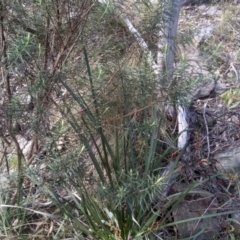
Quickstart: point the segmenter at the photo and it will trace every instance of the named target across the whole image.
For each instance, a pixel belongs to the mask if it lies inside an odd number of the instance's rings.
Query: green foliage
[[[231,109],[238,107],[240,103],[239,99],[240,93],[240,89],[238,88],[234,89],[231,89],[227,91],[223,94],[222,95],[221,97],[223,101],[227,106],[230,110]]]
[[[20,33],[18,37],[17,35],[17,40],[13,42],[11,46],[9,46],[7,54],[8,54],[8,62],[11,67],[12,71],[16,67],[24,66],[25,65],[34,58],[34,54],[36,57],[37,55],[33,53],[36,51],[36,45],[35,38],[32,34],[28,33],[26,34],[21,35]]]
[[[72,199],[83,218],[75,218],[70,212],[68,207],[58,205],[62,211],[73,219],[75,225],[86,234],[94,239],[143,239],[157,230],[156,221],[163,214],[153,209],[155,204],[161,193],[165,185],[165,178],[160,176],[159,166],[161,166],[168,149],[158,153],[157,144],[160,125],[158,113],[156,104],[154,103],[147,108],[139,109],[149,104],[149,97],[152,92],[151,84],[145,87],[145,82],[152,83],[148,80],[151,73],[143,70],[140,75],[140,81],[135,81],[132,86],[137,91],[139,83],[140,93],[135,93],[138,98],[139,103],[135,105],[135,111],[129,115],[130,110],[126,105],[125,114],[127,115],[110,128],[114,130],[114,134],[108,134],[108,126],[103,125],[102,111],[105,111],[99,102],[100,98],[96,96],[96,90],[87,51],[84,49],[85,58],[90,85],[91,96],[93,104],[90,108],[88,102],[88,97],[78,93],[69,86],[65,80],[61,82],[68,91],[70,95],[81,109],[85,109],[85,113],[81,120],[77,119],[68,105],[64,104],[68,114],[67,120],[70,124],[84,146],[83,159],[91,162],[97,172],[95,183],[90,193],[84,183],[84,176],[78,174],[78,166],[74,166],[65,173],[64,179],[66,191],[71,192],[70,188],[74,187],[81,199],[80,201],[72,195]],[[66,116],[60,106],[58,105],[59,111]],[[135,97],[134,94],[130,94],[126,97]],[[155,100],[152,93],[151,101]],[[162,226],[166,223],[162,222]]]
[[[10,68],[5,70],[12,74],[10,78],[11,94],[7,109],[13,120],[30,127],[31,133],[41,144],[40,150],[33,155],[24,162],[21,174],[26,182],[30,179],[32,185],[23,191],[24,195],[18,206],[10,206],[14,197],[13,192],[0,202],[4,206],[0,213],[0,234],[10,238],[15,234],[27,240],[48,235],[52,239],[100,239],[107,240],[154,239],[158,232],[177,224],[173,222],[171,215],[191,189],[195,187],[195,183],[181,193],[174,194],[167,199],[161,195],[167,184],[166,180],[169,176],[162,176],[163,169],[169,161],[169,155],[176,146],[177,133],[172,133],[170,124],[166,122],[163,106],[169,103],[175,103],[178,96],[185,94],[187,88],[196,83],[189,76],[185,76],[184,71],[188,63],[184,57],[180,58],[180,67],[175,69],[174,79],[168,79],[167,87],[160,89],[159,84],[165,78],[164,73],[157,79],[135,40],[110,4],[101,4],[90,0],[68,1],[44,1],[10,1],[14,5],[13,12],[6,23],[12,23],[16,29],[10,29],[7,38],[7,60]],[[158,19],[164,8],[164,2],[153,8],[149,1],[143,0],[132,5],[139,11],[132,13],[138,16],[135,23],[148,45],[150,50],[157,51],[158,34],[164,23]],[[33,109],[29,110],[18,96],[16,88],[24,86],[34,105]],[[36,199],[45,203],[49,200],[46,196],[50,197],[52,202],[46,213],[34,210]],[[17,160],[15,156],[10,161],[10,167],[13,171],[17,166]],[[31,226],[38,220],[42,228],[25,228],[25,224]],[[64,197],[56,190],[59,186],[69,197]],[[60,140],[68,147],[58,148]],[[67,90],[67,95],[61,95],[62,89]],[[222,97],[228,102],[230,95]],[[182,83],[188,78],[192,83]],[[39,215],[49,218],[43,220]],[[50,229],[44,231],[47,224]],[[180,41],[190,41],[186,38]],[[11,226],[17,222],[17,227]]]
[[[159,87],[151,68],[143,57],[140,49],[126,27],[108,5],[95,4],[88,16],[73,32],[71,28],[80,17],[85,14],[89,1],[76,1],[72,8],[77,10],[78,17],[74,19],[67,10],[70,5],[60,2],[58,6],[51,1],[32,2],[29,6],[36,14],[23,8],[29,1],[15,2],[14,13],[8,21],[18,28],[16,32],[12,30],[9,35],[14,35],[17,39],[8,39],[8,63],[14,75],[12,82],[25,86],[34,104],[34,110],[24,112],[24,119],[18,112],[24,105],[17,99],[17,93],[13,87],[9,108],[15,115],[15,119],[31,127],[31,129],[38,138],[46,152],[43,167],[39,155],[33,168],[26,168],[28,162],[24,163],[23,175],[50,197],[57,208],[55,213],[62,221],[51,235],[55,239],[74,235],[79,239],[88,237],[94,239],[145,239],[166,223],[168,217],[154,207],[165,185],[165,178],[161,177],[160,170],[171,148],[159,145],[158,138],[165,128],[164,116],[160,116],[158,100]],[[71,134],[72,140],[67,152],[57,151],[57,145],[62,134]],[[21,227],[31,223],[25,209],[20,209],[23,213],[17,234],[23,236],[29,230]],[[10,226],[20,216],[12,206],[8,217],[10,221],[3,221],[0,228],[9,227],[9,231],[13,231]],[[67,200],[61,200],[61,196],[55,191],[54,186],[60,184],[71,197]],[[70,98],[55,99],[55,91],[57,87],[66,89]],[[18,204],[25,204],[37,201],[30,190]],[[150,25],[153,30],[156,26],[157,13],[153,13],[155,18]],[[92,177],[86,174],[89,166],[94,169]],[[142,32],[147,35],[148,23]],[[73,226],[72,233],[69,229],[69,222]],[[15,168],[15,158],[10,167]],[[53,128],[49,127],[50,118],[53,124]],[[11,205],[10,199],[4,204]],[[146,8],[141,4],[142,11]],[[152,31],[153,35],[158,32]],[[161,101],[165,101],[164,96]]]

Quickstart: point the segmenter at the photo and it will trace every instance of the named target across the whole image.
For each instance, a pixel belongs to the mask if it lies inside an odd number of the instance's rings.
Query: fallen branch
[[[180,106],[178,106],[178,134],[179,132],[178,141],[178,147],[179,149],[183,149],[187,142],[188,142],[189,138],[188,130],[187,111],[186,107]]]
[[[131,22],[127,17],[123,17],[123,20],[126,25],[127,26],[129,31],[133,34],[139,45],[140,46],[147,57],[147,60],[150,65],[152,68],[156,76],[158,76],[159,72],[158,68],[159,70],[160,65],[156,64],[154,60],[153,59],[153,55],[149,49],[148,46],[144,40],[141,35],[136,29]]]

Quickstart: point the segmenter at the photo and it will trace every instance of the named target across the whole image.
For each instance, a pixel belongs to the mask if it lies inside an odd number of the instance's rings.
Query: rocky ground
[[[201,186],[197,186],[188,196],[179,207],[176,212],[174,218],[176,221],[199,216],[200,215],[217,213],[224,211],[236,210],[236,213],[217,217],[213,219],[197,220],[190,223],[184,223],[177,226],[180,237],[185,237],[192,236],[204,228],[208,230],[194,239],[228,239],[228,231],[231,225],[233,227],[235,235],[240,234],[239,227],[234,222],[239,222],[240,218],[237,212],[240,204],[239,195],[240,137],[240,117],[239,112],[240,98],[240,85],[239,72],[240,66],[239,62],[240,58],[239,52],[240,36],[240,4],[236,1],[229,4],[219,4],[214,5],[202,4],[198,5],[184,4],[180,20],[180,28],[179,32],[183,35],[190,31],[193,37],[193,41],[185,46],[181,50],[192,64],[191,72],[200,70],[204,80],[195,86],[190,92],[188,98],[191,99],[190,110],[190,153],[191,163],[181,163],[182,175],[184,179],[182,182],[174,185],[173,190],[179,192],[186,186],[186,182],[190,182],[197,179],[204,182]],[[225,230],[224,234],[218,233]]]

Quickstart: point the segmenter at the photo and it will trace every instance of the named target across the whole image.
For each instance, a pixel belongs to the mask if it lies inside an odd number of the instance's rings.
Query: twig
[[[3,152],[3,154],[0,160],[0,168],[2,166],[3,160],[6,155],[7,146],[5,146]]]
[[[34,209],[37,208],[45,208],[54,206],[54,202],[53,201],[49,201],[44,203],[45,202],[36,202],[32,201],[34,202],[27,203],[26,207],[30,208],[30,207]],[[81,197],[77,195],[77,193],[75,192],[70,193],[74,196],[69,195],[67,196],[60,196],[62,197],[57,200],[64,201],[62,200],[67,201],[74,199],[73,198],[73,196],[79,200],[80,201],[82,201]]]
[[[218,151],[220,151],[224,149],[226,147],[232,146],[228,143],[222,146],[221,147],[220,149],[218,148],[212,151],[212,154]]]
[[[208,103],[208,99],[207,101],[204,105],[204,112],[203,113],[204,121],[207,133],[207,139],[208,151],[207,158],[209,158],[210,154],[210,147],[209,134],[209,130],[206,118],[206,108]]]
[[[232,68],[236,75],[236,79],[238,83],[240,83],[239,74],[235,67],[233,63],[230,63],[230,65]]]
[[[10,146],[11,144],[4,135],[2,131],[1,130],[0,128],[0,136],[7,145]]]
[[[206,213],[209,209],[210,207],[214,202],[217,198],[216,196],[211,202],[208,207],[207,207],[202,215],[202,217],[205,213],[206,215]],[[203,220],[201,218],[201,216],[196,224],[193,232],[196,230],[201,220]]]

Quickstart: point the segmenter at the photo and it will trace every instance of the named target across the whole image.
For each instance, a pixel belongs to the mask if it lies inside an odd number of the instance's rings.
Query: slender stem
[[[5,85],[5,89],[7,93],[8,102],[8,106],[10,107],[12,98],[12,94],[11,90],[9,68],[9,64],[7,58],[7,46],[5,37],[4,22],[4,17],[2,14],[0,17],[0,31],[1,37],[0,35],[1,41],[1,46],[2,60],[3,66],[2,64],[1,71],[2,75]],[[15,135],[13,133],[12,123],[13,121],[13,117],[11,112],[8,112],[7,122],[7,126],[8,132],[11,138],[15,145],[16,153],[17,151],[18,172],[18,188],[16,193],[16,197],[13,197],[13,201],[12,204],[15,204],[16,198],[17,196],[17,201],[18,205],[20,204],[22,192],[23,175],[22,172],[22,162],[23,154]],[[0,13],[3,13],[5,8],[2,2],[0,2]]]

